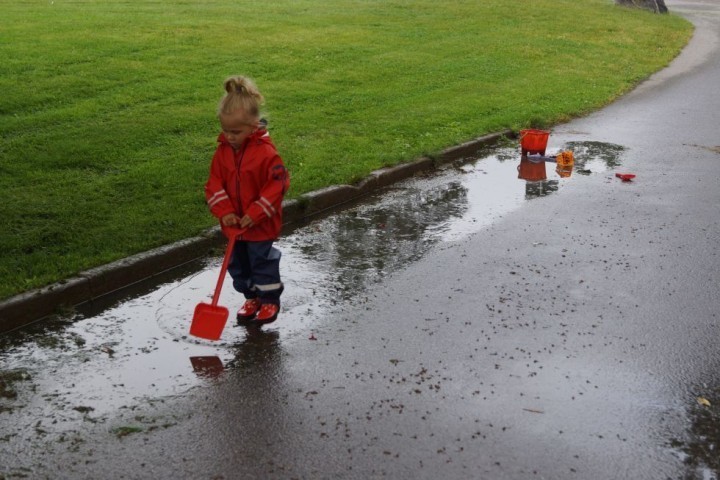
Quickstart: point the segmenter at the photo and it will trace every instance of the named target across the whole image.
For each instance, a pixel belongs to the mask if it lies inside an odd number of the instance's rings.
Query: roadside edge
[[[76,276],[39,289],[32,290],[0,301],[0,333],[7,332],[41,320],[66,308],[71,308],[115,292],[208,255],[213,248],[221,245],[224,239],[218,227],[213,227],[200,235],[160,247],[81,272]],[[494,144],[504,137],[516,137],[515,131],[505,130],[500,132],[488,134],[444,150],[435,158],[423,157],[411,162],[374,171],[356,185],[335,185],[301,195],[298,199],[283,201],[284,226],[304,222],[328,210],[337,209],[382,188],[420,173],[434,170],[443,165],[472,155],[482,147]]]

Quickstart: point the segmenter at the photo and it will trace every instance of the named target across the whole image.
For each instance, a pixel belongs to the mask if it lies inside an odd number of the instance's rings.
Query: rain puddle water
[[[690,429],[688,439],[670,439],[671,451],[680,458],[693,474],[687,477],[705,480],[718,480],[720,476],[720,411],[715,402],[710,402],[707,398],[715,399],[720,398],[720,387],[710,387],[706,383],[692,387],[688,393],[689,399],[696,395],[697,401],[689,405],[685,412],[689,420]],[[712,377],[707,380],[714,380],[713,385],[718,385],[718,381]],[[697,396],[697,392],[702,392],[701,396]]]
[[[26,429],[41,429],[46,434],[61,434],[84,421],[101,418],[117,410],[180,394],[231,367],[239,347],[259,340],[240,327],[235,326],[231,315],[221,341],[213,344],[187,336],[194,306],[212,296],[221,259],[213,257],[144,293],[127,296],[99,311],[81,308],[64,316],[0,337],[0,416],[5,424],[14,425],[0,439],[6,441]],[[557,173],[553,163],[532,166],[533,171],[526,175],[516,144],[479,151],[476,157],[448,166],[431,175],[411,179],[368,198],[358,205],[300,227],[277,242],[283,254],[282,273],[286,287],[281,315],[277,323],[266,327],[260,341],[278,342],[278,331],[282,332],[283,342],[309,338],[336,305],[362,300],[364,289],[425,255],[433,245],[462,238],[485,227],[530,200],[553,193],[567,182],[582,181],[582,176],[605,172],[619,165],[623,150],[622,146],[593,142],[570,142],[562,148],[575,151],[574,171]],[[219,303],[233,310],[241,300],[226,281]]]

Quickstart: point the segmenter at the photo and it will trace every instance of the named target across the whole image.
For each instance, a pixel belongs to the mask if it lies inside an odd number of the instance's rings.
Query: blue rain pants
[[[228,272],[233,279],[233,286],[238,292],[243,293],[246,299],[258,298],[261,303],[268,303],[280,305],[280,296],[284,288],[280,278],[279,267],[281,252],[273,246],[273,241],[252,242],[248,241],[237,241],[228,267]]]

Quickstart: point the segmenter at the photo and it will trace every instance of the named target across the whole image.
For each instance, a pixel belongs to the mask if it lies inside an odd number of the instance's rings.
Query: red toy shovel
[[[229,312],[227,308],[222,306],[217,305],[229,262],[231,257],[236,240],[244,233],[246,229],[234,229],[228,228],[224,230],[229,239],[220,273],[211,304],[203,303],[199,303],[195,308],[190,330],[190,334],[194,336],[210,340],[218,340],[221,335],[228,318]]]

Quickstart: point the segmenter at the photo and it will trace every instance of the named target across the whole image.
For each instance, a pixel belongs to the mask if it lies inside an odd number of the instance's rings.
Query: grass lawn
[[[668,63],[687,41],[693,28],[678,17],[614,7],[611,0],[277,0],[259,3],[242,0],[0,0],[0,222],[0,299],[71,276],[82,270],[194,235],[216,223],[206,210],[202,191],[219,128],[214,114],[225,76],[242,73],[254,78],[267,99],[266,112],[273,138],[292,175],[291,197],[331,184],[351,182],[380,167],[400,163],[499,129],[549,125],[598,109]]]

